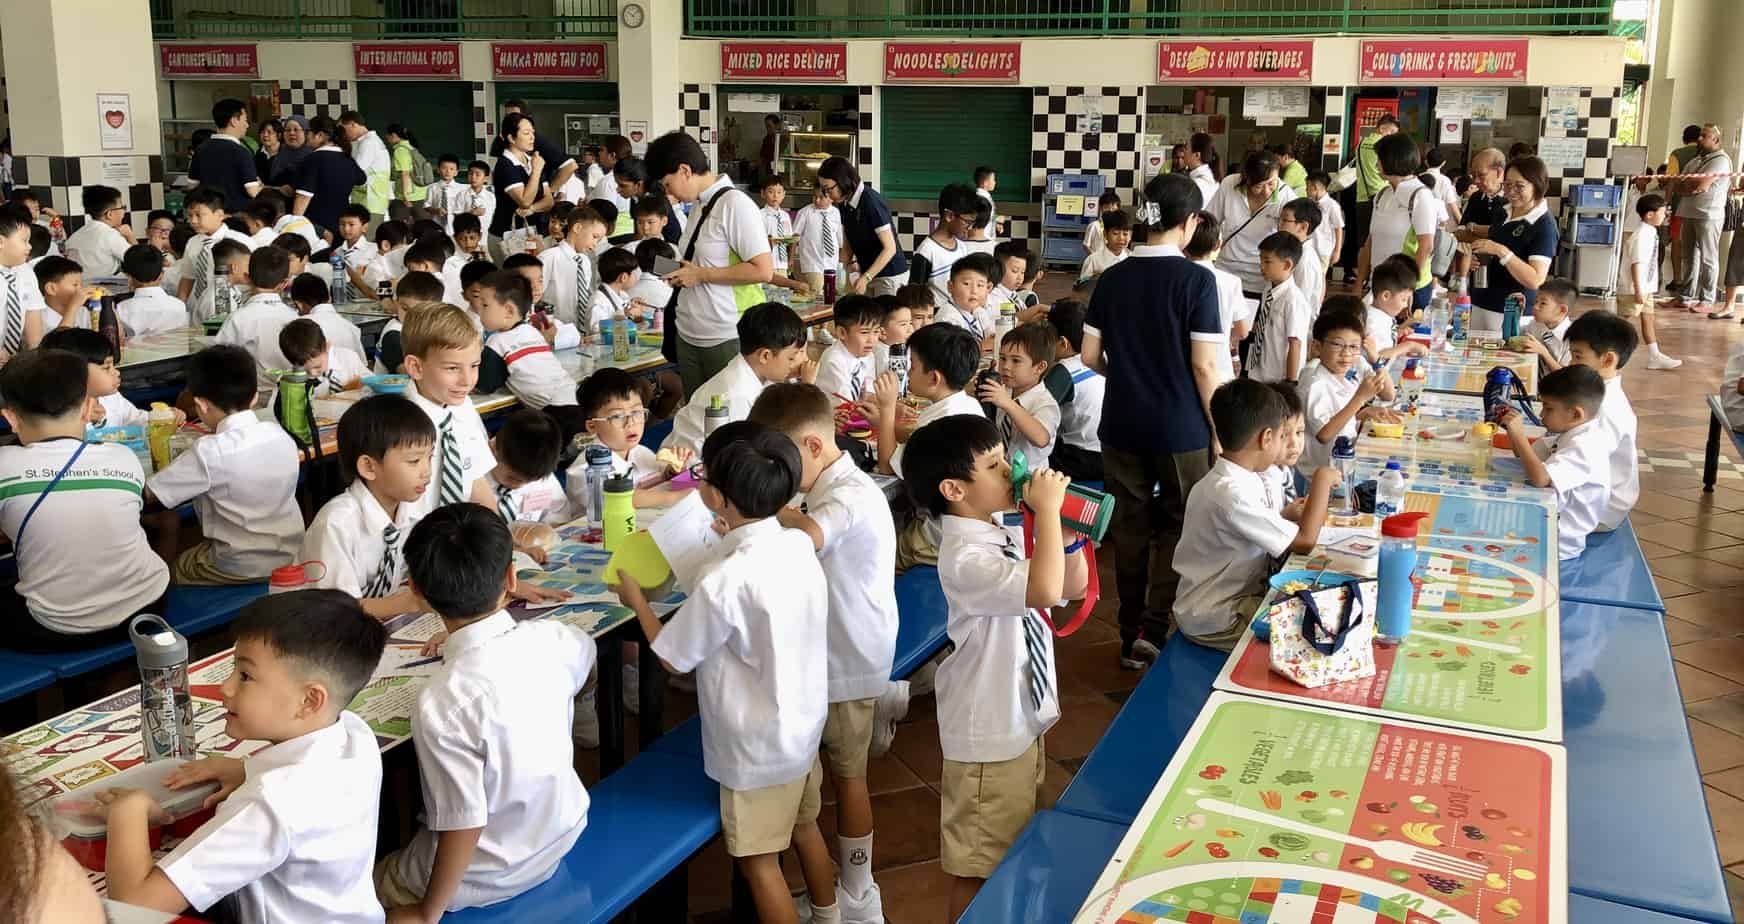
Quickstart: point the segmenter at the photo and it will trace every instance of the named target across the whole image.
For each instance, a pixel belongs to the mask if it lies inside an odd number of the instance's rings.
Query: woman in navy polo
[[[1488,237],[1472,241],[1471,247],[1479,262],[1487,268],[1487,286],[1471,288],[1473,306],[1472,329],[1501,330],[1503,305],[1508,296],[1517,292],[1524,296],[1523,318],[1531,315],[1538,287],[1546,280],[1559,245],[1559,232],[1555,218],[1549,213],[1544,200],[1549,184],[1546,166],[1538,157],[1526,156],[1508,163],[1502,188],[1508,204],[1507,220],[1490,226]]]
[[[844,237],[859,266],[860,275],[846,291],[856,294],[894,294],[909,274],[907,260],[896,244],[892,215],[882,196],[861,180],[854,166],[844,158],[834,155],[820,165],[817,177],[818,186],[841,213]]]

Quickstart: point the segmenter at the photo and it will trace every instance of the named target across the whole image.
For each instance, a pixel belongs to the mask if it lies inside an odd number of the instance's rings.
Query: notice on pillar
[[[133,146],[133,133],[129,93],[98,93],[96,97],[100,144],[100,150],[131,150]]]
[[[408,78],[459,77],[461,73],[459,46],[456,42],[395,42],[391,43],[354,43],[354,60],[356,73],[359,78]]]

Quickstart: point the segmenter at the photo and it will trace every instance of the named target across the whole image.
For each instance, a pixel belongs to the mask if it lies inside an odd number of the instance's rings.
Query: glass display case
[[[830,156],[841,156],[856,163],[856,134],[852,132],[822,132],[802,131],[782,133],[782,148],[778,157],[777,169],[791,198],[796,195],[805,204],[809,204],[816,181],[817,169]]]

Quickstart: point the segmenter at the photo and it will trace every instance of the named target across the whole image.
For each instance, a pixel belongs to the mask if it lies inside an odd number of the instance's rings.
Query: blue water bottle
[[[1418,559],[1418,522],[1428,513],[1416,511],[1391,515],[1382,521],[1382,543],[1380,548],[1377,591],[1376,644],[1397,646],[1410,633],[1415,589],[1412,578]]]
[[[1502,314],[1501,330],[1504,340],[1520,336],[1520,320],[1524,310],[1525,296],[1520,293],[1513,293],[1505,297]]]
[[[338,247],[333,247],[330,253],[329,261],[331,282],[330,293],[331,303],[335,305],[346,305],[350,300],[346,261],[344,255]]]

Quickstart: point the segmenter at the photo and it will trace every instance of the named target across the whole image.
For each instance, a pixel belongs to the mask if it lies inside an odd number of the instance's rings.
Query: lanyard
[[[32,504],[23,518],[13,539],[14,550],[22,548],[22,538],[28,524],[40,505],[53,490],[79,458],[83,451],[89,444],[81,440],[78,447],[68,460],[48,483]]]

